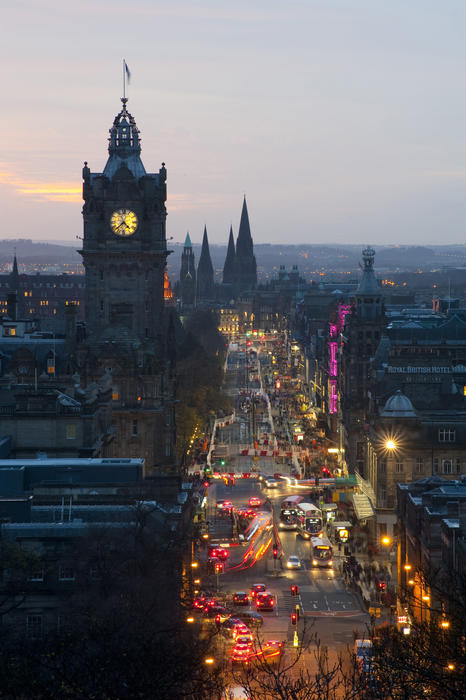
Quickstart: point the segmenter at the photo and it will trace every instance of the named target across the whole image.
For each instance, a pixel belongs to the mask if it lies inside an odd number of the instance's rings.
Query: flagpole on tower
[[[126,84],[128,84],[129,86],[131,74],[127,64],[126,63],[125,59],[123,59],[123,99],[126,103]]]

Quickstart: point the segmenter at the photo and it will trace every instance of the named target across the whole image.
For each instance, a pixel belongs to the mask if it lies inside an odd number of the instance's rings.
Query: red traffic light
[[[293,626],[297,625],[297,615],[296,613],[292,613],[291,616],[291,622]]]
[[[208,488],[210,484],[210,482],[208,481],[204,481],[204,484],[203,484],[205,488]]]
[[[273,546],[273,556],[275,560],[278,556],[278,546],[279,545],[275,544]]]
[[[296,596],[299,595],[299,586],[295,584],[292,584],[291,587],[291,594],[292,596]]]
[[[385,590],[386,586],[386,582],[382,581],[379,581],[377,585],[379,590]]]

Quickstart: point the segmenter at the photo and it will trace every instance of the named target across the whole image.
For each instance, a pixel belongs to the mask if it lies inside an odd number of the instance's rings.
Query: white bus
[[[309,503],[299,503],[296,507],[296,529],[299,534],[306,539],[310,539],[312,537],[320,537],[323,533],[323,528],[322,513],[320,509],[313,504]]]
[[[314,537],[311,541],[312,550],[311,555],[311,562],[313,567],[333,567],[333,549],[330,541],[326,538]]]

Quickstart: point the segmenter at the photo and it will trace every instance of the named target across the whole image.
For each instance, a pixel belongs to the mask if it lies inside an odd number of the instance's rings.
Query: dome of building
[[[415,418],[416,414],[412,403],[408,397],[403,394],[400,390],[397,390],[386,402],[381,414],[382,417],[402,418],[400,417],[409,418]]]

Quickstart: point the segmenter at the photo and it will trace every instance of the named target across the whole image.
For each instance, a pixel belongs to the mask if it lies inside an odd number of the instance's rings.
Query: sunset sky
[[[99,0],[3,0],[2,5],[2,42],[0,48],[3,98],[0,159],[0,200],[3,238],[26,238],[73,243],[81,231],[81,168],[86,159],[92,171],[101,171],[106,163],[108,129],[121,106],[123,57],[131,70],[128,107],[141,130],[143,162],[148,172],[157,172],[163,160],[168,170],[167,233],[182,242],[188,229],[194,242],[199,242],[206,223],[211,243],[226,243],[231,222],[236,235],[244,192],[247,197],[252,232],[255,243],[466,243],[466,2],[462,0],[231,0],[115,0],[106,3]]]

